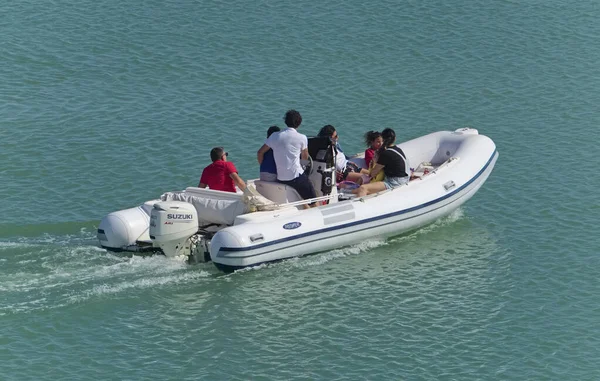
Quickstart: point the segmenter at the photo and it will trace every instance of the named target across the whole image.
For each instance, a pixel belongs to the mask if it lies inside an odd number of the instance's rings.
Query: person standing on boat
[[[265,155],[269,149],[273,150],[274,157],[277,169],[277,181],[290,186],[296,190],[303,199],[309,199],[316,198],[316,193],[313,185],[308,178],[301,165],[300,159],[308,160],[309,156],[308,151],[308,141],[307,136],[296,132],[302,122],[302,118],[299,112],[295,110],[290,110],[286,112],[284,119],[287,128],[279,132],[274,133],[266,140],[264,145],[257,151],[257,159],[261,165]],[[310,207],[315,206],[315,203],[310,203]]]
[[[260,163],[260,180],[273,182],[277,181],[277,168],[272,148],[270,149],[264,154],[262,163]],[[281,129],[277,126],[271,126],[267,132],[267,139],[275,132],[279,132]]]
[[[383,145],[378,152],[377,162],[370,173],[371,178],[375,178],[380,171],[384,171],[385,177],[383,182],[372,182],[360,186],[352,192],[359,197],[389,189],[393,189],[409,182],[410,169],[408,161],[403,151],[395,145],[396,135],[393,129],[387,128],[382,131]]]
[[[236,193],[236,186],[243,191],[246,187],[246,185],[239,175],[235,166],[232,162],[227,161],[228,153],[224,151],[223,147],[214,147],[210,153],[212,164],[205,167],[202,173],[198,187],[206,189],[207,185],[209,189]]]

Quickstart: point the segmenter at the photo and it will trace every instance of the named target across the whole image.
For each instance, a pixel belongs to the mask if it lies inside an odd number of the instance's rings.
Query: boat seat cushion
[[[270,200],[258,192],[254,183],[249,181],[243,193],[244,195],[244,201],[248,206],[249,210],[266,211],[274,210],[279,209],[279,205]]]
[[[299,201],[303,200],[295,189],[290,186],[277,182],[272,182],[257,180],[254,183],[258,192],[270,200],[278,204],[282,204]]]
[[[232,225],[236,217],[246,212],[246,205],[244,202],[242,193],[225,192],[199,188],[189,187],[185,191],[173,192],[167,192],[161,196],[161,200],[166,201],[183,201],[192,204],[195,208],[198,214],[199,225],[203,225],[211,223]]]

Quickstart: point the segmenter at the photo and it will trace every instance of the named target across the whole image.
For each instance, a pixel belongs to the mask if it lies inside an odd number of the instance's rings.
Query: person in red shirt
[[[203,188],[207,187],[213,190],[232,192],[236,193],[236,186],[243,191],[246,186],[244,182],[238,174],[235,165],[227,160],[228,153],[224,151],[223,147],[216,147],[211,150],[210,155],[213,163],[204,168],[200,180],[198,187]]]

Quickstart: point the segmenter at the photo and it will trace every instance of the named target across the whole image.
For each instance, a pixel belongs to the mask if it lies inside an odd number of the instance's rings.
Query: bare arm
[[[371,178],[375,178],[380,171],[384,168],[384,165],[380,164],[377,163],[370,172],[370,176]]]
[[[245,183],[237,173],[231,173],[230,176],[234,182],[237,187],[241,190],[244,191],[246,187],[246,185]]]
[[[200,182],[198,186],[200,188],[206,188],[207,186],[207,184],[205,184],[201,182]]]
[[[301,159],[304,160],[308,160],[309,158],[309,156],[308,149],[306,148],[301,151]]]
[[[259,164],[263,164],[262,163],[264,156],[264,155],[270,148],[268,145],[264,144],[263,145],[258,151],[257,154],[257,159]]]

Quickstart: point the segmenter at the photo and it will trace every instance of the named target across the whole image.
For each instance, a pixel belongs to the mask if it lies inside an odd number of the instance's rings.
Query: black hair
[[[295,110],[291,109],[286,112],[284,119],[286,126],[293,128],[297,128],[301,125],[302,121],[302,118],[299,112]]]
[[[224,148],[222,147],[213,147],[210,153],[211,160],[214,162],[215,162],[221,159],[224,153]]]
[[[387,128],[382,131],[381,135],[384,141],[382,147],[382,148],[386,149],[385,148],[390,146],[394,143],[396,139],[396,135],[394,130],[390,128]]]
[[[326,125],[320,129],[317,136],[322,137],[332,137],[334,133],[336,130],[334,126],[330,125]]]
[[[380,132],[371,130],[366,133],[365,132],[364,139],[366,140],[364,140],[367,147],[371,147],[372,143],[378,138],[382,136],[382,135]]]
[[[267,132],[267,138],[271,136],[274,132],[279,132],[281,129],[277,126],[274,125],[274,126],[269,127],[268,131]]]

